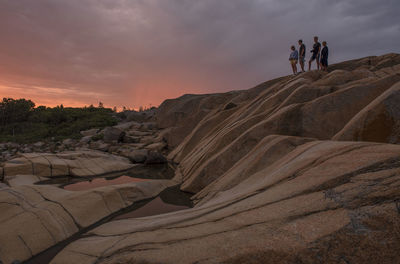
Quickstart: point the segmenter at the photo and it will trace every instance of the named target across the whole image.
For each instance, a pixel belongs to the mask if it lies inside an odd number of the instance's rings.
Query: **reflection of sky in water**
[[[128,213],[119,216],[112,220],[126,219],[129,218],[136,218],[149,216],[167,213],[181,210],[189,208],[188,206],[177,205],[165,203],[160,197],[157,197],[142,207],[138,209]]]
[[[141,207],[130,212],[120,215],[112,220],[143,217],[167,213],[177,211],[189,208],[192,206],[189,195],[184,193],[180,191],[178,186],[168,188],[161,192],[159,196],[147,203]],[[100,187],[105,186],[123,184],[134,182],[146,181],[149,179],[144,179],[132,177],[124,175],[117,178],[107,180],[106,178],[98,178],[87,181],[78,182],[64,186],[64,190],[75,191],[82,191]]]
[[[117,178],[108,180],[104,178],[92,179],[94,180],[78,182],[76,183],[64,186],[65,191],[66,190],[73,191],[81,191],[105,186],[123,184],[127,183],[134,182],[146,181],[146,179],[133,178],[133,177],[126,176],[122,176]]]

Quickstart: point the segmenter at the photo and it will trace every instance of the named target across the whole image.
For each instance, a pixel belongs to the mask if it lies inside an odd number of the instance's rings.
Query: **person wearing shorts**
[[[299,40],[298,43],[300,47],[299,48],[299,63],[301,67],[303,73],[305,71],[304,69],[305,55],[306,49],[305,45],[304,45],[302,40]]]
[[[314,43],[312,51],[311,49],[312,55],[312,56],[309,61],[309,71],[311,68],[311,64],[315,59],[317,63],[317,68],[319,71],[320,67],[320,55],[321,45],[318,41],[318,37],[316,35],[314,38]]]
[[[325,71],[329,71],[327,70],[328,66],[328,57],[329,51],[327,46],[327,42],[325,41],[322,42],[323,47],[321,53],[321,60],[320,58],[321,69]]]
[[[290,63],[292,68],[293,74],[296,75],[297,73],[297,68],[298,56],[298,52],[295,48],[295,46],[291,46],[291,52],[289,58]]]

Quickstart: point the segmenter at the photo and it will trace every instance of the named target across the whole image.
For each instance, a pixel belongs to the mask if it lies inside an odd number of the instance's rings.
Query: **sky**
[[[163,100],[189,93],[212,93],[246,89],[273,78],[290,74],[291,70],[288,60],[291,45],[297,45],[297,40],[302,38],[307,47],[306,59],[309,59],[314,35],[327,42],[330,50],[329,62],[333,63],[356,58],[393,52],[400,53],[400,0],[394,0],[227,0],[0,0],[0,97],[22,98],[31,99],[38,105],[53,106],[57,105],[72,106],[96,105],[101,101],[106,106],[128,107],[132,108],[158,106]]]

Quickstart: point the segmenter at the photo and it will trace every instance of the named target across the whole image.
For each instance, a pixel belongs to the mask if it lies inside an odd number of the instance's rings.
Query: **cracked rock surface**
[[[165,180],[150,181],[133,183],[97,188],[86,191],[74,192],[47,185],[24,185],[16,187],[0,186],[0,259],[5,263],[10,263],[15,260],[25,260],[62,241],[84,228],[96,223],[107,216],[131,205],[135,202],[155,196],[167,187],[173,185],[173,181]]]

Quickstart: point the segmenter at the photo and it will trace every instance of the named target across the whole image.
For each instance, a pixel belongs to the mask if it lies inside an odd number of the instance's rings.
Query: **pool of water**
[[[135,210],[125,213],[113,218],[113,220],[136,218],[149,216],[162,214],[191,208],[193,206],[190,198],[190,194],[180,191],[179,186],[168,188],[162,192],[161,192],[159,196],[145,204],[141,207]]]
[[[138,165],[131,169],[126,171],[120,172],[110,173],[105,175],[101,175],[93,177],[87,177],[83,178],[77,177],[57,177],[46,180],[37,183],[35,184],[42,185],[53,185],[68,190],[77,191],[86,190],[94,188],[99,187],[110,185],[122,184],[132,182],[137,182],[145,180],[154,179],[172,179],[174,175],[174,169],[171,164]]]
[[[42,264],[49,263],[54,257],[58,253],[69,244],[78,239],[84,237],[87,232],[105,223],[116,220],[143,217],[162,214],[190,208],[193,206],[190,197],[192,195],[181,191],[179,186],[174,186],[166,189],[153,199],[148,199],[137,202],[130,206],[112,214],[92,225],[79,231],[78,233],[67,239],[33,257],[24,263],[31,264]],[[90,178],[78,178],[70,177],[56,178],[41,182],[40,184],[54,184],[66,190],[75,191],[81,191],[95,188],[105,186],[160,179],[172,179],[174,175],[174,168],[168,164],[162,165],[153,165],[149,166],[143,165],[137,166],[128,171],[116,173]]]

